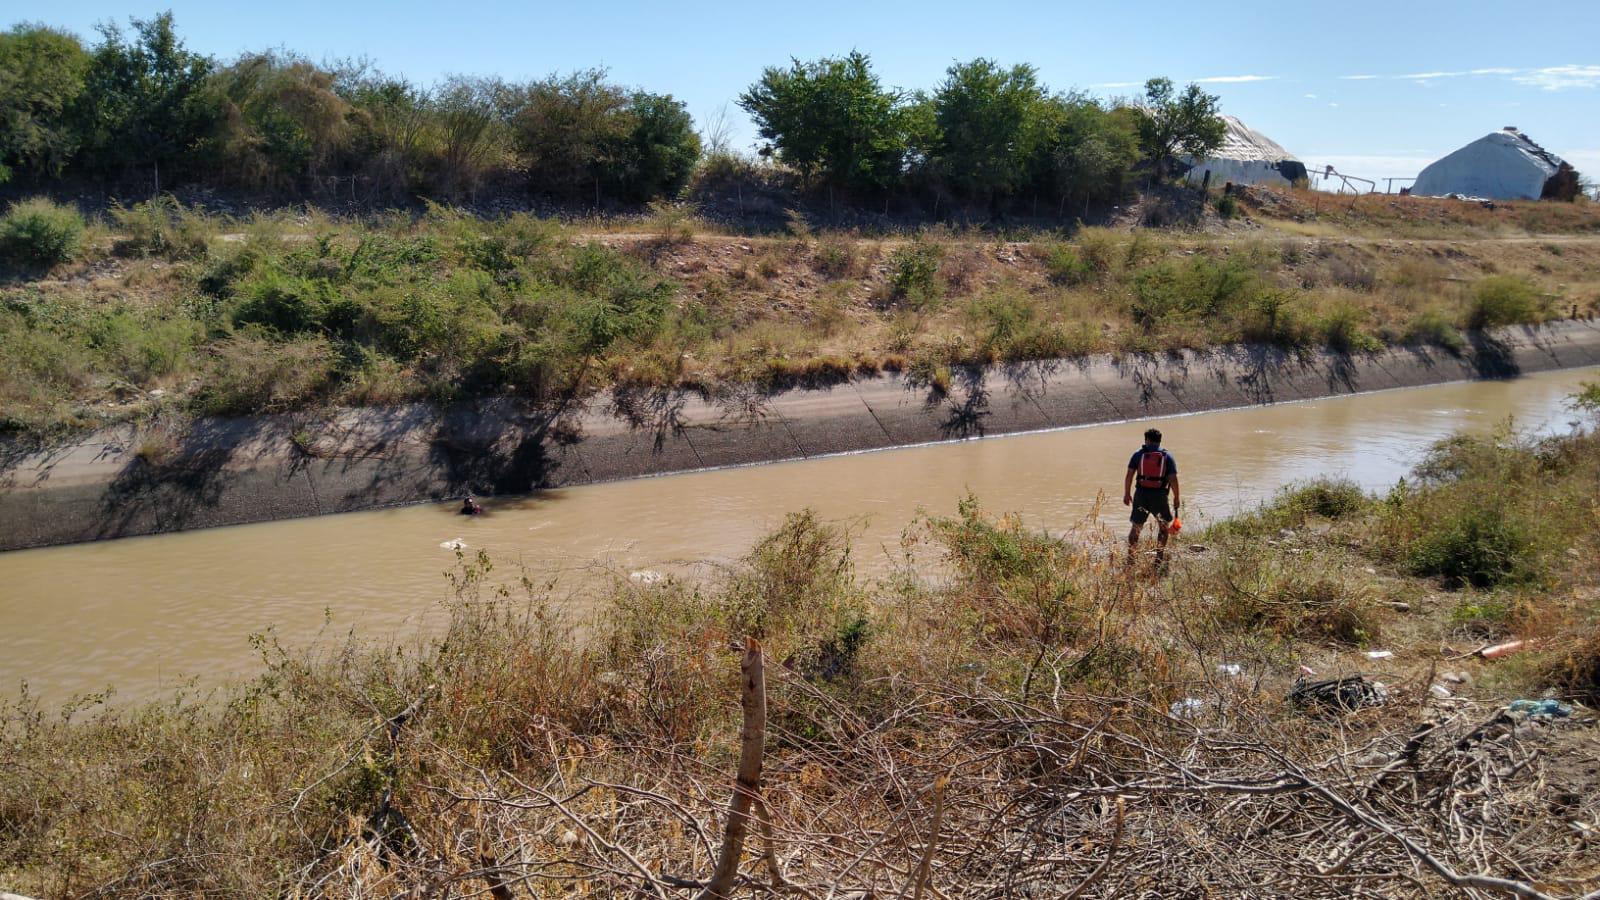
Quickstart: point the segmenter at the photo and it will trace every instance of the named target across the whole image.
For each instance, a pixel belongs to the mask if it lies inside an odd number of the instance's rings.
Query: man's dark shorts
[[[1130,520],[1135,525],[1143,525],[1152,513],[1163,523],[1169,523],[1174,517],[1170,507],[1168,490],[1136,488],[1134,492]]]

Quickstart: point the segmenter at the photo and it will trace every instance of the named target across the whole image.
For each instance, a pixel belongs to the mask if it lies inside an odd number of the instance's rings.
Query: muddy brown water
[[[868,573],[885,571],[899,552],[899,535],[920,509],[947,515],[969,490],[992,512],[1017,511],[1028,524],[1060,529],[1082,522],[1105,492],[1101,521],[1110,530],[1126,527],[1119,494],[1124,466],[1147,422],[1095,426],[561,489],[526,498],[491,501],[485,517],[461,518],[451,503],[0,553],[0,691],[11,696],[24,679],[32,692],[54,699],[113,686],[120,700],[157,696],[194,679],[206,686],[253,671],[257,661],[248,637],[270,630],[287,646],[351,631],[380,639],[411,633],[437,616],[458,541],[471,553],[483,548],[508,572],[520,563],[540,575],[555,575],[576,596],[591,579],[646,571],[703,574],[738,558],[789,512],[808,507],[857,529],[858,564]],[[1566,398],[1600,369],[1551,371],[1508,381],[1459,383],[1158,420],[1179,463],[1189,529],[1255,504],[1285,484],[1324,475],[1348,477],[1370,489],[1385,488],[1407,473],[1429,442],[1458,430],[1485,431],[1514,417],[1518,428],[1551,432],[1571,427]]]

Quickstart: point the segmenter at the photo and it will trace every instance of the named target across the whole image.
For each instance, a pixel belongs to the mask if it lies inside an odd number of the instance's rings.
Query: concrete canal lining
[[[817,389],[709,400],[685,393],[601,397],[558,418],[502,400],[440,410],[420,405],[233,419],[201,419],[179,432],[156,435],[135,426],[114,427],[54,448],[0,454],[0,551],[23,548],[351,511],[459,497],[465,493],[506,494],[684,471],[1307,399],[1600,364],[1600,323],[1575,320],[1474,335],[1459,355],[1434,348],[1394,348],[1376,354],[1290,353],[1277,348],[1242,346],[1204,352],[1049,361],[959,371],[948,394],[939,396],[895,373]]]

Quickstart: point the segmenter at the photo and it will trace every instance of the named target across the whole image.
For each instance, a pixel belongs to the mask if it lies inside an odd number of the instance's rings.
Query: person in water
[[[464,500],[459,514],[466,515],[480,515],[483,511],[482,507],[471,495],[467,495]]]
[[[1158,532],[1157,562],[1164,561],[1170,526],[1180,505],[1181,493],[1176,462],[1170,453],[1161,446],[1162,434],[1158,429],[1150,428],[1144,434],[1144,444],[1131,457],[1124,479],[1124,504],[1131,507],[1130,520],[1132,524],[1128,537],[1130,560],[1134,554],[1145,523],[1152,514],[1157,518]]]

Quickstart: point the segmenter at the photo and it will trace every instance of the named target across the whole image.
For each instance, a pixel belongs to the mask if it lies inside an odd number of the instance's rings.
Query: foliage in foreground
[[[1129,571],[1091,529],[1055,537],[985,515],[975,500],[907,530],[907,564],[878,582],[856,576],[847,534],[807,513],[793,516],[725,577],[713,583],[619,581],[600,597],[593,625],[578,633],[537,581],[501,578],[489,558],[462,559],[445,632],[402,645],[290,652],[260,637],[264,674],[219,696],[101,710],[91,697],[58,715],[27,695],[7,706],[0,741],[0,875],[9,887],[42,894],[394,892],[422,884],[571,896],[635,889],[677,897],[668,879],[704,876],[739,746],[737,640],[758,634],[769,662],[766,799],[784,877],[814,889],[899,890],[928,853],[933,886],[962,897],[1018,880],[1060,894],[1081,883],[1096,895],[1270,886],[1273,896],[1345,896],[1346,882],[1323,877],[1328,851],[1362,835],[1351,820],[1399,825],[1450,871],[1595,887],[1575,864],[1588,852],[1565,822],[1594,814],[1594,784],[1558,761],[1587,753],[1580,733],[1455,715],[1418,742],[1413,712],[1426,701],[1432,648],[1391,677],[1392,705],[1336,717],[1290,708],[1281,699],[1300,661],[1336,667],[1341,647],[1401,625],[1379,600],[1416,593],[1414,582],[1364,573],[1383,562],[1384,534],[1424,504],[1448,505],[1513,470],[1532,499],[1503,510],[1520,527],[1594,475],[1596,437],[1573,437],[1528,446],[1496,441],[1443,447],[1398,510],[1334,482],[1291,491],[1256,515],[1205,533],[1206,553],[1182,551],[1168,581]],[[1537,596],[1550,652],[1530,654],[1509,691],[1548,685],[1593,702],[1595,606],[1561,606],[1554,592]],[[1346,861],[1347,872],[1397,897],[1443,890],[1407,849],[1383,839]],[[1401,759],[1376,781],[1350,776],[1349,747],[1376,754],[1361,772]],[[1449,621],[1411,621],[1420,648],[1451,638]],[[1592,589],[1594,572],[1571,566],[1544,574]],[[1562,532],[1569,547],[1595,552],[1594,528]],[[1004,839],[1046,820],[1060,834]],[[1220,660],[1244,665],[1247,678],[1216,674]]]

